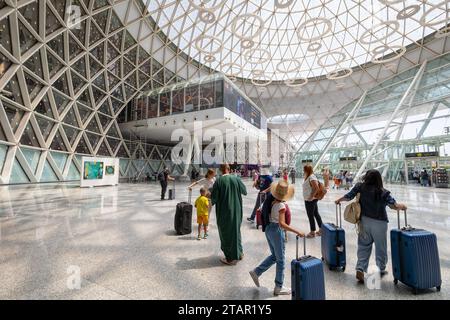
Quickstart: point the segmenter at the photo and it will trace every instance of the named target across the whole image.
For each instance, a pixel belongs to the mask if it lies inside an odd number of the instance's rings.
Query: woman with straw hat
[[[286,222],[285,216],[286,208],[286,202],[294,196],[295,190],[293,185],[289,185],[289,183],[283,179],[277,183],[273,183],[271,186],[271,194],[275,200],[272,203],[270,218],[270,223],[266,226],[265,233],[271,254],[256,268],[249,272],[256,286],[259,287],[259,277],[274,264],[276,264],[276,272],[274,294],[275,296],[282,295],[288,295],[291,293],[290,289],[283,287],[285,262],[285,248],[284,235],[286,230],[294,233],[303,238],[305,234],[289,226]]]

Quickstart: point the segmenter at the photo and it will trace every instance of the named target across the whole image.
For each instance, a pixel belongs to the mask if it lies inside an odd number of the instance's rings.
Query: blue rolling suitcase
[[[442,282],[441,277],[439,255],[436,235],[428,231],[419,229],[415,229],[407,225],[407,215],[405,210],[405,228],[400,228],[400,213],[398,210],[398,229],[391,230],[391,243],[392,265],[395,285],[399,281],[413,288],[414,295],[418,293],[418,290],[434,288],[435,286],[440,292]]]
[[[322,254],[322,258],[328,265],[330,270],[337,269],[341,269],[344,273],[346,265],[346,254],[345,235],[345,231],[342,227],[342,219],[341,204],[336,205],[336,224],[331,223],[327,223],[322,225],[321,247]],[[339,208],[339,214],[337,213]]]
[[[291,272],[292,300],[325,300],[325,288],[323,266],[321,259],[306,255],[306,238],[304,238],[304,256],[298,259],[298,244],[299,238],[297,235],[296,242],[296,258],[291,263]]]

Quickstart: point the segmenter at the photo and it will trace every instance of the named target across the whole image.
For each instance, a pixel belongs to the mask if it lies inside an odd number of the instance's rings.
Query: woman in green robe
[[[240,229],[243,216],[243,208],[242,195],[247,195],[247,191],[245,186],[239,177],[230,174],[230,166],[226,165],[221,165],[220,169],[223,175],[215,182],[211,195],[212,205],[216,205],[216,212],[219,235],[221,243],[221,249],[226,257],[221,259],[221,262],[228,265],[234,265],[243,258],[243,251],[241,239],[241,233]]]

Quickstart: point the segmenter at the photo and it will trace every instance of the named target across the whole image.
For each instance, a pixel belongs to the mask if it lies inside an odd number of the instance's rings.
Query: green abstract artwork
[[[103,177],[103,171],[104,163],[102,162],[85,162],[84,165],[84,171],[83,176],[85,180],[95,180],[102,179]]]

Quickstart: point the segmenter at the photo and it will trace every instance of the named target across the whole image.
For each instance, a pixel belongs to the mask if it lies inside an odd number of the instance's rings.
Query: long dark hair
[[[303,169],[305,174],[305,178],[304,178],[305,180],[313,174],[313,167],[310,165],[305,165]]]
[[[375,195],[376,199],[380,199],[384,191],[382,177],[379,171],[375,169],[372,169],[367,171],[363,178],[363,187],[366,188],[374,189],[375,191]]]

